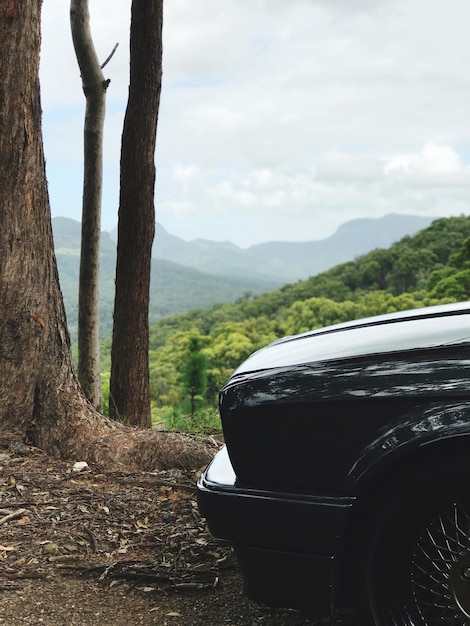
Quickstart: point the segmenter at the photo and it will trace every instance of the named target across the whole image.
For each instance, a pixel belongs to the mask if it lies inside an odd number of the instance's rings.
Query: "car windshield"
[[[251,371],[296,365],[312,362],[355,357],[365,355],[466,343],[470,343],[470,313],[446,318],[439,317],[422,318],[382,324],[359,326],[311,335],[301,336],[273,344],[256,352],[236,370],[236,374]]]

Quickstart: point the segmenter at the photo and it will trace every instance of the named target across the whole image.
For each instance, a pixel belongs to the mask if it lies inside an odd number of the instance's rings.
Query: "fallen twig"
[[[0,525],[7,523],[12,520],[22,516],[23,514],[27,512],[27,510],[22,508],[0,518]]]

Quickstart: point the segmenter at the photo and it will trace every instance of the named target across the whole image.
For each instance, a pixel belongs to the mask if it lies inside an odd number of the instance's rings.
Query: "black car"
[[[360,624],[387,626],[470,625],[470,302],[397,313],[340,324],[278,341],[252,355],[238,368],[220,393],[220,411],[226,444],[198,481],[199,508],[213,534],[233,543],[248,596],[270,606],[296,608],[311,616],[328,616],[337,611],[351,611],[359,615]]]

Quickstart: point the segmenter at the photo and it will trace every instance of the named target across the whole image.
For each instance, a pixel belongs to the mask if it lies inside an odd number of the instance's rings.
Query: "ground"
[[[259,606],[244,597],[238,569],[230,547],[210,535],[203,520],[199,516],[195,499],[195,475],[175,470],[134,474],[103,473],[92,467],[73,466],[81,459],[73,459],[68,462],[52,460],[41,451],[18,443],[0,450],[0,623],[12,626],[151,626],[321,626],[328,622],[313,622],[291,611],[274,611]],[[333,624],[347,624],[339,617]]]

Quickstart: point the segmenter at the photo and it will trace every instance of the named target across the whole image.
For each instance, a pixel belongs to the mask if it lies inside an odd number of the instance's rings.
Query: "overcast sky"
[[[163,78],[156,153],[157,175],[156,218],[170,233],[186,239],[230,240],[243,247],[267,240],[317,240],[331,235],[341,223],[360,217],[379,217],[391,212],[440,217],[470,213],[470,0],[165,0]],[[82,133],[85,101],[72,45],[67,0],[44,0],[41,75],[45,146],[52,214],[80,219],[82,182]],[[118,41],[118,50],[103,72],[111,81],[107,94],[104,182],[102,217],[103,229],[109,230],[117,224],[120,143],[128,86],[128,46],[131,0],[90,0],[91,27],[100,60],[104,60]]]

